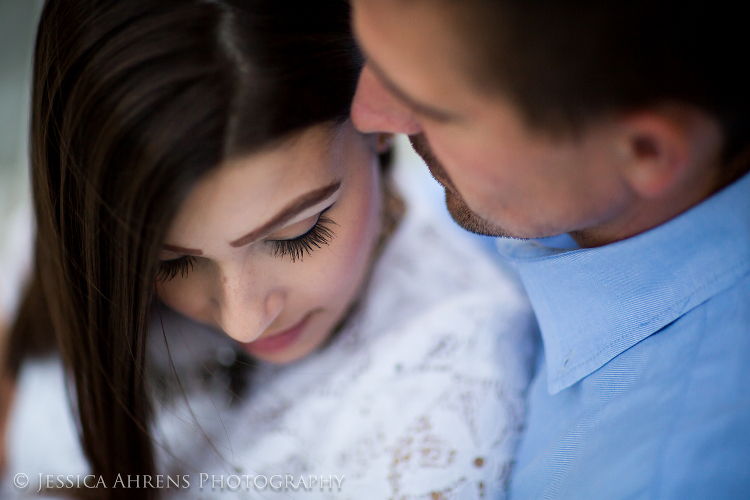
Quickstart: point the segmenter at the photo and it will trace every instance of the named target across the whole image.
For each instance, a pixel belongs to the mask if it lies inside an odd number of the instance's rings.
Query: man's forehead
[[[354,0],[353,25],[358,42],[370,65],[383,84],[397,97],[407,103],[421,104],[417,107],[434,108],[446,111],[447,105],[460,99],[456,92],[459,88],[468,86],[469,80],[463,72],[461,50],[456,38],[441,15],[435,13],[436,9],[429,7],[431,2],[393,0],[378,1],[370,0]]]

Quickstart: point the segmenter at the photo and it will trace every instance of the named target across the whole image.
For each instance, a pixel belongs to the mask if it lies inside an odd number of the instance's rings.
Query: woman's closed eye
[[[275,256],[280,257],[289,256],[292,262],[303,259],[304,255],[310,255],[314,250],[319,249],[324,245],[328,246],[335,236],[335,233],[330,226],[339,225],[323,214],[327,209],[319,215],[317,220],[313,226],[308,231],[301,235],[293,238],[266,240],[273,245],[273,251]]]
[[[172,280],[179,274],[182,278],[187,278],[188,272],[192,270],[195,263],[195,257],[191,256],[184,256],[176,259],[166,260],[160,261],[156,279],[159,282],[164,282]]]
[[[304,255],[311,255],[313,251],[329,244],[335,236],[332,226],[339,225],[324,214],[328,208],[318,215],[317,220],[311,228],[302,234],[293,238],[277,239],[267,239],[266,242],[272,245],[272,251],[274,256],[282,258],[288,256],[292,262],[303,259]],[[175,259],[160,261],[157,277],[157,282],[168,282],[179,275],[185,279],[196,263],[196,256],[183,256]]]

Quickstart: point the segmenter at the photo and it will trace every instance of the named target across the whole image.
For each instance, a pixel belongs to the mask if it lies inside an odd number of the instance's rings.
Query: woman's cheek
[[[156,294],[158,299],[163,303],[171,308],[176,309],[178,305],[173,298],[180,296],[174,290],[175,286],[169,281],[167,282],[160,282],[156,284]]]
[[[355,294],[362,285],[372,260],[372,255],[380,230],[380,213],[378,201],[371,196],[364,195],[359,198],[361,204],[356,211],[349,212],[356,215],[347,221],[348,232],[341,239],[342,248],[333,251],[340,256],[340,281],[350,284],[350,293]]]
[[[205,315],[205,308],[201,306],[204,300],[201,300],[200,294],[196,286],[187,279],[182,279],[178,278],[167,282],[157,284],[156,288],[158,297],[160,301],[170,308],[187,317],[203,323],[210,323],[210,318]]]
[[[366,194],[353,198],[356,202],[347,207],[341,206],[342,217],[336,222],[340,225],[334,228],[337,234],[328,247],[323,247],[316,251],[321,253],[324,262],[318,262],[316,267],[313,263],[316,259],[311,259],[311,263],[317,268],[317,278],[309,281],[318,284],[309,292],[316,294],[320,297],[324,295],[333,309],[343,312],[355,297],[363,285],[372,257],[372,253],[379,230],[379,209],[371,205],[376,201]]]

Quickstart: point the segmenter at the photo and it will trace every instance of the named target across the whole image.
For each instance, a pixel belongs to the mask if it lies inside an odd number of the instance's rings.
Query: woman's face
[[[310,128],[278,148],[228,162],[197,184],[183,204],[168,231],[161,257],[162,263],[157,290],[158,297],[171,308],[197,321],[217,327],[242,344],[253,357],[276,363],[286,363],[300,359],[324,343],[364,285],[381,227],[381,189],[374,138],[362,136],[348,122],[338,127],[321,125]]]

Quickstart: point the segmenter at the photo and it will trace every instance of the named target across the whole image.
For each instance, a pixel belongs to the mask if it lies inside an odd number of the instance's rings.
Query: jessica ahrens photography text
[[[188,489],[193,488],[215,490],[236,491],[240,489],[262,491],[310,491],[316,488],[341,491],[345,476],[331,475],[270,475],[272,476],[242,474],[220,475],[203,473],[178,475],[118,475],[112,484],[107,484],[102,477],[93,475],[46,475],[39,472],[37,492],[59,489],[86,488],[90,489],[107,488],[137,489],[142,488],[165,489]],[[14,476],[14,485],[21,490],[29,487],[29,478],[26,474],[20,473]]]

